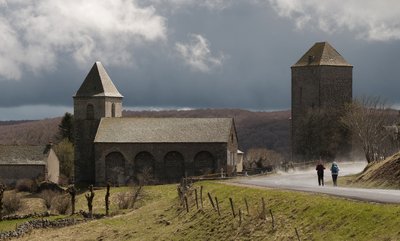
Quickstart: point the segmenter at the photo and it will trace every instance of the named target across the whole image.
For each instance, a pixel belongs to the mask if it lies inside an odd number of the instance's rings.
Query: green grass
[[[400,206],[368,203],[315,194],[234,186],[211,182],[202,182],[196,184],[197,189],[202,184],[204,188],[203,197],[203,210],[197,210],[194,199],[194,194],[189,197],[190,209],[189,213],[179,204],[177,196],[176,185],[165,185],[144,187],[145,196],[140,202],[139,208],[134,210],[111,217],[61,229],[37,230],[21,240],[296,240],[295,227],[298,230],[301,240],[400,240]],[[207,192],[211,193],[213,197],[217,196],[220,203],[221,217],[213,210],[207,196]],[[233,198],[236,211],[240,208],[243,213],[242,222],[239,226],[239,216],[233,217],[230,208],[229,197]],[[97,190],[95,201],[99,207],[95,207],[97,211],[103,210],[101,201],[104,197],[104,190]],[[268,212],[266,219],[259,219],[259,213],[261,209],[261,198],[264,198]],[[84,208],[86,201],[83,196],[79,196],[78,206]],[[275,219],[275,229],[272,224],[268,209],[271,209]],[[244,198],[248,200],[251,213],[247,214]],[[127,188],[114,189],[113,192],[123,191]]]

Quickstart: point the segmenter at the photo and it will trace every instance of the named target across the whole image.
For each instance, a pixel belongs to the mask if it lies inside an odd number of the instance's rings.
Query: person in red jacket
[[[319,186],[324,186],[324,170],[325,168],[321,160],[319,160],[317,165],[316,167],[318,178],[318,182]]]

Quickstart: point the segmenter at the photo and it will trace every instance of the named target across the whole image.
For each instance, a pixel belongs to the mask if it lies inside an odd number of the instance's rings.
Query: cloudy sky
[[[337,0],[112,0],[33,0],[0,0],[0,120],[19,119],[35,119],[62,115],[66,111],[72,111],[72,98],[95,61],[101,61],[119,90],[124,96],[124,106],[130,108],[147,109],[206,108],[239,108],[255,110],[277,110],[290,108],[290,68],[315,42],[328,41],[354,66],[354,95],[380,95],[396,106],[400,103],[400,17],[400,2],[396,0],[351,0],[338,2]]]

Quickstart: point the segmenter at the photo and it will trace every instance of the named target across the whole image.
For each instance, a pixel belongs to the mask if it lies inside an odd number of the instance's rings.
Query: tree
[[[63,140],[63,139],[67,138],[69,141],[73,143],[74,141],[73,129],[74,123],[74,118],[72,114],[67,112],[66,112],[63,117],[60,124],[59,124],[58,128],[59,132],[58,130],[59,139]]]
[[[66,138],[54,146],[54,150],[60,162],[60,173],[66,176],[66,177],[70,177],[73,173],[74,161],[74,148],[72,143]]]
[[[368,162],[368,163],[383,159],[394,153],[398,148],[393,141],[385,126],[390,126],[396,123],[395,112],[389,108],[385,102],[378,97],[363,97],[358,99],[347,105],[345,109],[345,114],[341,119],[341,121],[348,130],[350,130],[353,136],[362,149]]]

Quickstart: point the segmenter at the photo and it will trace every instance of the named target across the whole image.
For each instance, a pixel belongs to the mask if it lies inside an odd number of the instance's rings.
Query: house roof
[[[45,153],[46,149],[44,146],[16,146],[0,145],[0,165],[45,165],[46,163],[45,161],[47,154]]]
[[[89,72],[76,94],[75,97],[92,97],[96,96],[113,97],[123,97],[119,92],[113,83],[111,79],[107,73],[101,62],[95,62],[95,63]]]
[[[95,143],[228,143],[233,123],[233,118],[102,118],[95,138]]]
[[[327,42],[317,42],[299,59],[297,63],[295,63],[292,67],[315,66],[352,66]]]

